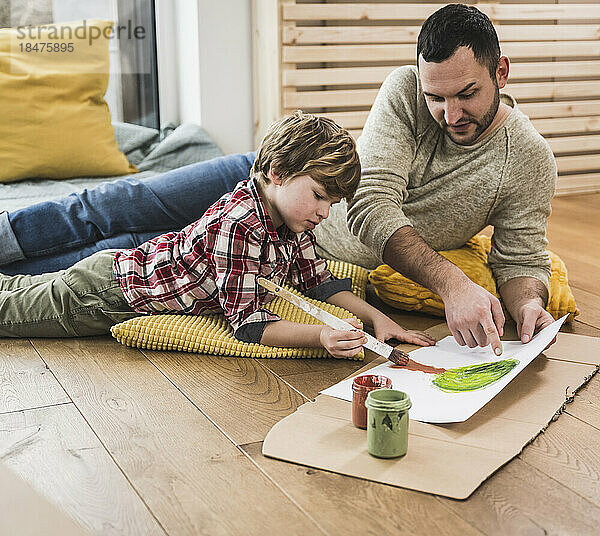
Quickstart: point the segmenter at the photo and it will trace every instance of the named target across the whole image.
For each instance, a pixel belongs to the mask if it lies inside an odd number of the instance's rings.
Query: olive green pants
[[[114,324],[139,315],[128,306],[112,269],[115,250],[107,250],[96,253],[65,270],[58,272],[32,276],[28,275],[6,276],[0,274],[0,337],[71,337],[106,334]]]

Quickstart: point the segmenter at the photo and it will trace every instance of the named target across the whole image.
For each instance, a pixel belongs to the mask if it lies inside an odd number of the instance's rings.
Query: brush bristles
[[[397,349],[394,349],[388,358],[392,362],[397,365],[404,366],[408,364],[409,358],[408,354]]]

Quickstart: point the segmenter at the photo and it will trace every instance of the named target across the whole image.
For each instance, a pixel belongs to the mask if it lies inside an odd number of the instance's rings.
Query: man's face
[[[467,47],[459,47],[451,57],[441,63],[427,62],[419,56],[419,75],[427,106],[433,118],[454,142],[461,145],[470,145],[476,142],[493,121],[500,103],[499,88],[505,87],[506,79],[502,74],[492,79],[487,68],[476,60],[472,50]],[[508,65],[506,61],[506,78],[508,75]]]

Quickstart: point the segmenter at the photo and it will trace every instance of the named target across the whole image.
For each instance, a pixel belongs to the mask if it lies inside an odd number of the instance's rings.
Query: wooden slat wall
[[[432,13],[444,4],[425,2],[326,0],[255,0],[255,65],[260,66],[256,73],[256,140],[258,144],[267,124],[281,115],[299,108],[331,117],[358,136],[380,85],[389,72],[401,65],[415,64],[416,41],[421,23]],[[548,140],[555,154],[559,171],[558,194],[600,191],[600,5],[597,0],[521,0],[512,0],[492,3],[470,2],[489,15],[499,34],[502,52],[511,59],[511,74],[506,91],[516,98],[521,109],[530,116],[535,126]]]

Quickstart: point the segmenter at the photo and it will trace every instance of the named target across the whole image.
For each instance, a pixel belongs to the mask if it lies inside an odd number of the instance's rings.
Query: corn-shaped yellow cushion
[[[234,337],[232,328],[221,314],[201,316],[168,314],[137,317],[113,326],[110,331],[117,341],[128,346],[156,350],[173,350],[225,356],[268,358],[284,357],[289,358],[325,358],[330,356],[323,348],[282,348],[241,342]],[[340,262],[328,262],[328,268],[338,278],[352,277],[354,293],[364,298],[368,273],[363,268]],[[285,320],[307,324],[320,324],[320,322],[288,302],[278,297],[264,306]],[[342,308],[315,300],[304,298],[341,318],[357,318]],[[351,359],[361,360],[365,357],[363,350]],[[293,293],[300,293],[290,288]]]
[[[386,303],[397,308],[410,311],[414,310],[438,316],[444,316],[444,303],[438,295],[405,277],[387,265],[381,265],[369,274],[369,279],[379,297]],[[486,236],[476,235],[466,245],[459,249],[440,252],[440,254],[459,267],[471,280],[480,285],[494,295],[499,297],[491,270],[487,262],[487,257],[491,247],[491,238]],[[549,300],[547,309],[555,319],[569,313],[568,321],[572,321],[575,316],[580,312],[568,284],[567,271],[565,265],[559,256],[549,251],[549,255],[552,263],[549,293]]]

